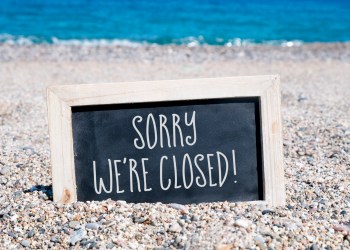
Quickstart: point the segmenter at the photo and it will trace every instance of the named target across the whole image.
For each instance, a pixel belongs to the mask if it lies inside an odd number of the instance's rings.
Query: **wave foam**
[[[49,39],[45,39],[33,36],[17,36],[9,34],[0,34],[0,44],[21,45],[46,44],[68,45],[71,46],[112,46],[119,45],[117,46],[135,47],[145,45],[185,45],[189,47],[195,47],[203,45],[219,45],[229,47],[237,47],[253,45],[260,44],[275,45],[285,47],[301,46],[303,42],[299,40],[294,40],[290,41],[282,40],[258,41],[254,41],[253,39],[244,39],[238,38],[230,39],[226,40],[222,38],[216,38],[214,42],[207,42],[203,36],[194,37],[192,36],[178,39],[174,39],[168,43],[161,43],[145,41],[134,41],[126,39],[60,39],[56,37],[52,37]]]

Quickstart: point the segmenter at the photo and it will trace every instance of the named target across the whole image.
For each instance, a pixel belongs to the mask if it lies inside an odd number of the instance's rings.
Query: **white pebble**
[[[235,221],[234,225],[239,227],[248,228],[248,227],[250,224],[250,222],[246,220],[240,219],[239,219]]]

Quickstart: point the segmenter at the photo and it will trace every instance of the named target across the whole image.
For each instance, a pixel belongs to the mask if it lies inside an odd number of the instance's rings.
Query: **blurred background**
[[[130,44],[137,43],[160,44],[185,44],[191,46],[202,44],[233,46],[260,43],[290,46],[296,44],[314,42],[342,42],[350,40],[350,0],[263,0],[189,0],[185,1],[177,0],[106,0],[102,1],[82,0],[0,0],[0,42],[7,43],[27,44],[36,43],[51,43],[74,44],[84,43],[97,44]]]

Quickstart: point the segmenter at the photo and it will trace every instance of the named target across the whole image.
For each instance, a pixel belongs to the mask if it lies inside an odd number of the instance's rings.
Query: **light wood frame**
[[[263,179],[264,197],[263,201],[258,201],[272,206],[285,205],[284,171],[283,164],[281,115],[280,104],[280,85],[278,76],[253,76],[218,78],[175,80],[151,81],[71,85],[63,85],[49,86],[47,90],[48,117],[50,138],[53,191],[54,202],[68,203],[77,201],[72,134],[72,114],[71,107],[75,106],[132,103],[185,100],[228,98],[237,97],[260,97],[261,125],[261,134],[263,142]]]

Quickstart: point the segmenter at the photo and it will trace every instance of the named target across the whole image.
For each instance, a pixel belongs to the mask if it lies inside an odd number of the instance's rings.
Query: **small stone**
[[[114,221],[107,221],[103,224],[107,227],[109,227],[114,225],[117,223]]]
[[[232,249],[232,245],[224,244],[220,244],[216,246],[215,249],[216,250],[228,250]]]
[[[42,192],[39,196],[39,198],[43,199],[44,200],[48,200],[48,198],[47,194],[43,193]]]
[[[112,238],[112,243],[116,244],[117,246],[119,243],[119,238]]]
[[[34,236],[35,232],[33,229],[29,231],[27,235],[28,238],[30,238]]]
[[[144,218],[140,217],[142,218],[136,217],[135,219],[134,217],[134,221],[133,219],[134,223],[142,223],[146,221],[147,219],[148,218]]]
[[[265,243],[265,241],[263,237],[259,235],[255,235],[257,236],[253,236],[255,237],[253,238],[255,242],[261,244]]]
[[[262,211],[262,215],[269,214],[274,214],[275,212],[275,211],[267,209]]]
[[[182,227],[176,222],[170,225],[172,226],[169,227],[169,231],[172,232],[178,233],[182,231]]]
[[[342,215],[346,215],[348,213],[344,210],[343,210],[339,213]]]
[[[285,222],[287,223],[284,223],[285,228],[289,230],[294,231],[298,229],[298,227],[295,223],[291,223]]]
[[[298,100],[298,102],[304,101],[309,99],[308,98],[302,95],[299,95]]]
[[[183,227],[185,225],[185,221],[181,219],[177,221],[179,225]]]
[[[5,166],[0,169],[0,174],[3,175],[8,174],[6,173],[10,172],[10,168],[7,166]]]
[[[186,206],[179,204],[175,203],[171,203],[170,205],[169,203],[169,207],[171,207],[175,209],[180,210],[183,214],[187,214],[188,212],[188,210]]]
[[[10,221],[13,222],[17,222],[17,218],[18,218],[17,214],[14,214],[14,215],[10,217]]]
[[[122,206],[127,205],[127,202],[123,200],[119,200],[115,202],[117,203],[115,204]]]
[[[62,230],[65,234],[69,235],[70,233],[70,229],[67,227],[63,227]]]
[[[82,245],[89,249],[93,249],[97,244],[97,242],[92,240],[89,240],[87,241],[83,244]]]
[[[75,245],[76,243],[81,241],[85,235],[86,233],[87,232],[83,229],[79,229],[79,230],[74,231],[71,236],[69,240],[69,241],[71,245]]]
[[[9,236],[15,239],[18,237],[17,234],[13,233],[14,232],[9,232],[8,235]]]
[[[255,235],[257,236],[253,236],[255,237],[253,238],[256,245],[262,250],[267,249],[265,242],[265,239],[260,235]]]
[[[91,217],[90,219],[90,223],[91,221],[92,223],[97,221],[97,217]]]
[[[193,215],[191,219],[193,221],[198,221],[199,220],[199,216],[195,215]]]
[[[186,221],[188,219],[187,214],[186,216],[185,214],[181,216],[180,219]]]
[[[14,196],[17,198],[22,196],[23,194],[23,192],[21,191],[16,191],[15,193],[14,191]]]
[[[22,246],[25,247],[29,247],[30,246],[30,242],[27,240],[22,240],[21,243]]]
[[[115,247],[115,244],[112,243],[108,243],[106,246],[107,249],[111,249]]]
[[[94,230],[98,230],[99,226],[99,224],[97,223],[88,223],[84,226],[88,229]]]
[[[313,202],[310,206],[310,208],[317,208],[318,206],[318,202]]]
[[[37,221],[38,222],[44,222],[45,221],[45,217],[43,216],[42,216],[38,218]]]
[[[312,244],[310,248],[310,250],[318,250],[318,246],[316,244]]]
[[[308,235],[306,237],[309,242],[313,242],[314,240],[314,238],[312,236]]]
[[[345,247],[349,247],[350,246],[350,242],[348,240],[344,240],[343,243],[343,244]]]
[[[72,221],[70,222],[69,223],[69,227],[73,229],[77,229],[80,225],[78,221]]]
[[[50,240],[50,241],[55,243],[59,243],[59,239],[58,236],[53,236]]]
[[[136,242],[128,242],[128,247],[131,249],[138,249],[138,243]]]
[[[180,238],[182,237],[177,236],[175,239],[175,243],[178,244],[180,243],[182,239]]]
[[[350,227],[346,225],[336,225],[332,228],[336,231],[338,231],[346,233],[350,233]]]
[[[74,216],[73,219],[73,220],[77,221],[81,219],[81,215],[79,214],[78,214]]]
[[[239,219],[235,221],[234,225],[239,227],[248,228],[249,224],[250,224],[249,221],[243,220],[244,219]]]

